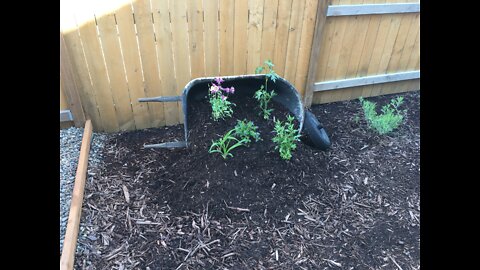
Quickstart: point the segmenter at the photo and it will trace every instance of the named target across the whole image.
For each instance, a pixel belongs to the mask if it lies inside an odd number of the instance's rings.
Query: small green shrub
[[[386,134],[392,131],[398,127],[402,122],[404,117],[403,114],[404,112],[399,110],[398,108],[403,102],[403,97],[398,97],[391,100],[389,104],[384,105],[381,110],[383,114],[377,114],[376,107],[376,103],[365,100],[362,96],[359,99],[363,109],[364,115],[369,127],[374,130],[381,135]]]
[[[212,144],[209,150],[209,153],[216,153],[214,152],[220,153],[223,158],[224,159],[225,159],[229,156],[233,157],[233,154],[230,153],[232,150],[240,146],[246,145],[246,141],[244,139],[240,140],[231,135],[234,131],[234,129],[233,129],[229,131],[224,135],[224,136],[216,141],[212,140]],[[233,141],[234,145],[230,145]]]
[[[284,124],[279,120],[275,120],[275,124],[274,131],[276,133],[273,139],[272,139],[274,143],[276,143],[275,149],[279,149],[280,157],[285,160],[289,160],[292,156],[291,151],[296,149],[296,145],[295,142],[300,140],[300,135],[294,127],[293,120],[295,118],[289,115],[287,116],[287,120]]]
[[[251,121],[247,121],[245,118],[243,121],[237,120],[237,123],[235,127],[234,126],[235,133],[240,139],[244,140],[248,145],[251,141],[251,138],[256,140],[254,141],[259,142],[257,141],[261,140],[259,131],[258,133],[257,131],[258,127],[254,125],[255,124]]]

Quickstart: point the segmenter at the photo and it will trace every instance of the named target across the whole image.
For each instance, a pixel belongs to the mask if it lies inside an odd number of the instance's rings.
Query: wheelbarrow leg
[[[156,144],[150,144],[144,145],[144,148],[170,148],[168,149],[177,148],[184,148],[188,147],[186,141],[178,141],[176,142],[168,142]],[[138,101],[141,102],[173,102],[182,101],[182,100],[181,96],[158,96],[160,97],[144,98],[139,98]]]

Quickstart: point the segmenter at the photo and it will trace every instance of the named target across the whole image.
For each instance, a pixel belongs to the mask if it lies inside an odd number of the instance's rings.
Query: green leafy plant
[[[230,153],[232,150],[240,146],[246,145],[246,141],[243,139],[240,140],[233,136],[232,135],[235,129],[231,129],[233,130],[228,131],[225,135],[216,141],[212,140],[212,144],[209,150],[209,153],[216,153],[214,152],[220,153],[224,160],[228,157],[233,157],[233,154]]]
[[[295,142],[300,140],[300,135],[297,129],[295,129],[293,123],[294,117],[290,115],[287,116],[287,120],[284,124],[279,120],[275,120],[275,125],[274,129],[275,135],[273,139],[272,139],[274,143],[276,143],[275,149],[279,149],[280,157],[285,160],[289,160],[292,156],[291,151],[296,149],[296,144]]]
[[[245,118],[243,121],[237,120],[237,123],[235,127],[234,126],[235,133],[238,137],[244,140],[248,145],[251,141],[251,138],[256,140],[254,141],[259,142],[257,141],[261,140],[259,131],[258,133],[257,131],[258,127],[254,125],[255,124],[251,121],[247,121]]]
[[[374,130],[381,135],[386,134],[392,131],[398,127],[402,122],[404,117],[403,115],[404,111],[399,110],[399,106],[403,103],[403,97],[398,97],[391,100],[389,104],[384,105],[381,110],[383,114],[378,114],[376,110],[376,103],[365,100],[362,96],[359,100],[362,106],[365,118],[367,122],[369,127]]]
[[[212,116],[215,121],[218,121],[218,119],[225,119],[225,117],[231,117],[233,113],[232,106],[236,105],[228,100],[227,99],[229,94],[233,94],[235,91],[234,87],[226,88],[222,87],[221,84],[224,80],[221,78],[216,78],[210,87],[208,94],[209,96],[209,101],[211,105],[212,109]]]
[[[269,71],[265,75],[265,84],[261,86],[261,88],[256,91],[254,97],[260,104],[261,111],[260,114],[264,113],[263,114],[263,118],[268,120],[273,109],[268,109],[268,104],[270,101],[276,94],[273,90],[268,93],[268,81],[269,79],[275,82],[279,77],[277,73],[273,70],[274,64],[270,60],[266,60],[264,63],[267,67]],[[267,69],[264,66],[260,66],[255,69],[255,74],[259,74]]]

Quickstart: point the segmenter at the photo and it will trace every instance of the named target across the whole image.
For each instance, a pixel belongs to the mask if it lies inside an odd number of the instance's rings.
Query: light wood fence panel
[[[321,91],[315,91],[315,83],[343,80],[368,76],[419,70],[419,15],[417,2],[408,0],[160,0],[110,0],[99,3],[92,0],[61,0],[61,28],[73,73],[73,77],[86,117],[92,120],[94,130],[111,132],[178,124],[183,122],[183,114],[180,102],[162,103],[141,103],[137,100],[142,97],[169,96],[180,95],[185,85],[193,79],[206,76],[252,74],[257,67],[269,58],[274,63],[276,72],[291,82],[305,99],[314,103],[322,103],[373,95],[418,89],[419,79]],[[316,24],[322,26],[321,36],[317,34]],[[367,11],[376,9],[379,14],[369,15]],[[65,99],[61,97],[61,106],[65,109]],[[393,8],[385,5],[392,3],[397,4]],[[364,5],[361,10],[354,5]],[[329,14],[328,7],[333,7]],[[322,11],[320,19],[318,10]]]

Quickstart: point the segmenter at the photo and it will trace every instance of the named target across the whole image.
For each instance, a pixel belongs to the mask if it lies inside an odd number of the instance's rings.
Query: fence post
[[[72,66],[63,36],[62,32],[60,32],[60,74],[62,79],[63,85],[63,89],[70,109],[73,116],[73,120],[76,127],[83,127],[85,124],[85,116],[82,104],[79,95],[77,91],[77,86],[73,74]]]
[[[322,36],[327,16],[327,12],[330,0],[319,0],[319,3],[317,7],[317,14],[315,27],[315,31],[313,40],[312,49],[310,55],[309,65],[307,77],[306,86],[304,97],[304,104],[307,108],[311,106],[313,97],[313,90],[315,79],[316,72],[318,64],[317,62],[320,51]]]

